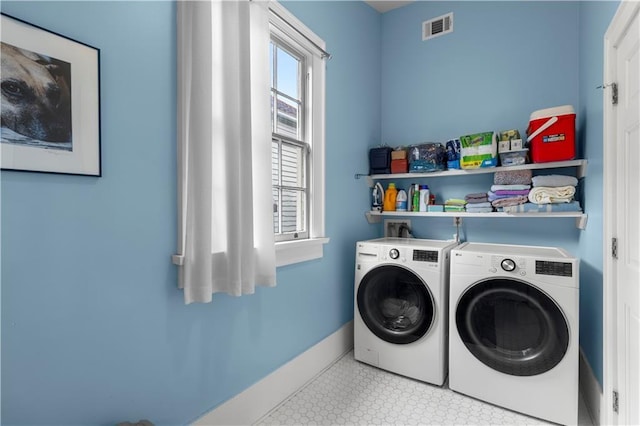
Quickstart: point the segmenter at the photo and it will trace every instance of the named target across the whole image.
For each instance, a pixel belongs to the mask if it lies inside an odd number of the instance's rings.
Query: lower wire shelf
[[[484,213],[454,212],[396,212],[398,211],[384,212],[370,211],[365,213],[368,223],[380,223],[383,217],[403,217],[407,218],[416,217],[439,217],[462,218],[489,218],[493,219],[504,218],[537,218],[542,219],[565,218],[575,218],[576,227],[582,230],[586,228],[588,218],[586,213],[578,212],[565,212],[513,213],[498,212]]]

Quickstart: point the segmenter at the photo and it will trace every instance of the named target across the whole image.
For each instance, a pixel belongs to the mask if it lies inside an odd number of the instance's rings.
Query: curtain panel
[[[236,296],[254,293],[256,285],[274,286],[276,278],[271,185],[271,127],[269,67],[268,49],[270,40],[268,3],[263,1],[181,1],[177,1],[178,85],[178,253],[172,258],[179,269],[179,287],[184,290],[185,303],[210,302],[214,293],[221,292]]]

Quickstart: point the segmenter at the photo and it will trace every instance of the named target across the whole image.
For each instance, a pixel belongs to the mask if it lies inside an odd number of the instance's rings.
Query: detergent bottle
[[[419,210],[420,212],[424,212],[428,211],[428,207],[430,198],[430,193],[428,185],[420,185],[419,189],[420,195]]]
[[[408,201],[406,192],[402,189],[401,189],[397,191],[396,202],[396,211],[401,211],[405,212],[407,211],[407,207]]]
[[[384,198],[383,211],[396,211],[396,204],[397,190],[394,183],[389,183],[387,190],[385,191]]]

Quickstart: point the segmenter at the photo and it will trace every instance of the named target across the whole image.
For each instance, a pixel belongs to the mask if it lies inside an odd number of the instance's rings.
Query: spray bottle
[[[421,210],[419,209],[420,203],[420,196],[419,185],[415,183],[414,190],[412,204],[412,211],[414,212],[418,212]]]

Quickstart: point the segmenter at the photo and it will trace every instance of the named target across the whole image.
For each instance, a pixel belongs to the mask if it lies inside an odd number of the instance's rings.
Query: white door
[[[607,82],[617,82],[618,99],[616,105],[605,105],[605,110],[610,109],[611,138],[606,138],[605,149],[616,153],[609,158],[617,165],[605,175],[605,191],[610,190],[614,199],[604,207],[610,212],[608,230],[612,233],[605,237],[617,239],[617,256],[610,254],[611,280],[605,280],[605,291],[610,291],[611,310],[604,321],[614,321],[611,333],[608,361],[614,366],[608,371],[612,374],[610,420],[614,423],[624,425],[640,425],[640,230],[638,215],[640,209],[640,38],[639,8],[637,2],[622,3],[609,29],[608,65],[610,69]],[[614,408],[616,404],[614,393],[617,392],[617,414]]]

